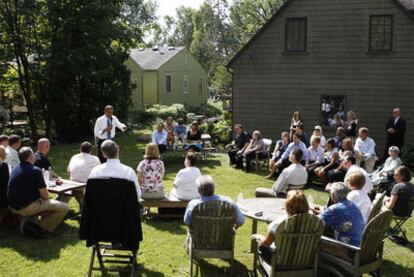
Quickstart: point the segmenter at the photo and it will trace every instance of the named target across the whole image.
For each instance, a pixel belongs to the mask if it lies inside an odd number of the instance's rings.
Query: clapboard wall
[[[406,135],[406,144],[413,144],[414,127],[414,18],[392,0],[288,0],[282,9],[233,59],[229,64],[233,75],[233,123],[241,123],[250,131],[257,129],[262,131],[265,137],[277,138],[281,131],[288,129],[293,111],[300,110],[305,125],[305,129],[309,134],[314,125],[320,124],[320,95],[347,95],[347,110],[355,110],[359,119],[359,127],[367,126],[376,142],[378,154],[382,153],[386,135],[384,128],[393,108],[399,106],[402,110],[402,116],[408,120],[408,131]],[[393,51],[388,53],[372,53],[368,52],[369,34],[369,15],[393,15]],[[285,21],[286,17],[307,17],[307,53],[285,53]]]

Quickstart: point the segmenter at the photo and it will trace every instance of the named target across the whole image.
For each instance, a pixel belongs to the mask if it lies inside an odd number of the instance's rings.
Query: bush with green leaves
[[[3,125],[10,121],[10,115],[6,108],[4,108],[4,107],[0,105],[0,124],[4,124]]]
[[[414,170],[414,146],[405,146],[402,148],[401,155],[401,159],[404,165],[411,169],[412,170]]]

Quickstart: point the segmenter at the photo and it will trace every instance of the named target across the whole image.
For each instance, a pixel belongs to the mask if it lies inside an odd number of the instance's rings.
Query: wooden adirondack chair
[[[281,276],[299,276],[303,277],[310,276],[317,276],[318,258],[318,245],[324,229],[324,224],[318,217],[310,214],[299,214],[291,217],[280,223],[276,230],[274,241],[276,245],[276,251],[272,254],[271,264],[267,264],[257,251],[255,254],[254,261],[254,268],[255,276],[257,273],[257,264],[259,261],[259,270],[263,275],[272,277]]]
[[[348,249],[350,254],[348,259],[335,256],[322,250],[320,254],[320,261],[319,266],[329,271],[337,276],[344,276],[338,268],[347,272],[354,276],[362,276],[364,273],[377,272],[377,276],[380,276],[380,269],[382,264],[384,239],[385,235],[389,228],[393,216],[392,211],[388,210],[380,213],[367,223],[363,233],[360,247],[349,245],[327,237],[322,237],[321,244],[331,244]]]
[[[227,202],[216,200],[217,201],[204,202],[199,204],[193,209],[190,230],[190,245],[189,249],[190,269],[190,276],[193,276],[193,262],[194,260],[198,261],[204,258],[218,258],[228,260],[230,261],[231,270],[233,269],[234,257],[234,242],[236,218],[237,217],[235,208]]]
[[[370,221],[381,212],[381,209],[383,205],[383,201],[385,197],[385,192],[379,195],[381,196],[376,197],[374,201],[373,200],[373,204],[370,216],[369,217],[368,222]]]

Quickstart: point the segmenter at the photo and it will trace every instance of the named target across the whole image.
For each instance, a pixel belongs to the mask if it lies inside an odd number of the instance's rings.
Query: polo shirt
[[[52,167],[51,164],[51,163],[47,156],[41,153],[37,152],[35,154],[35,161],[34,165],[40,168],[41,169],[47,170]]]
[[[414,185],[410,183],[399,183],[394,185],[390,194],[398,196],[397,202],[392,210],[394,214],[394,215],[403,217],[406,216],[410,216],[412,211],[408,211],[407,206],[412,196],[413,198],[414,196]]]
[[[41,169],[31,164],[26,162],[22,162],[16,167],[12,170],[8,185],[8,197],[10,206],[14,209],[18,210],[23,208],[29,205],[41,197],[39,191],[40,188],[45,188],[46,186],[42,173]]]

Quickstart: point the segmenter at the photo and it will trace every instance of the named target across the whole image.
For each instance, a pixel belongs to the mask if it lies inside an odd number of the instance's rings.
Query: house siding
[[[414,112],[412,108],[414,103],[414,21],[390,0],[317,0],[291,0],[286,8],[232,64],[233,76],[233,121],[243,123],[248,130],[260,129],[265,136],[275,139],[279,136],[281,131],[288,129],[293,111],[298,110],[302,113],[306,132],[310,132],[314,125],[320,124],[320,95],[346,95],[346,110],[355,110],[359,119],[359,127],[365,126],[369,128],[372,136],[376,142],[378,154],[382,153],[386,136],[384,127],[393,107],[400,107],[409,124],[414,121]],[[393,51],[389,53],[375,54],[368,52],[369,28],[369,15],[393,15]],[[285,53],[285,20],[289,17],[307,17],[307,53]],[[414,129],[409,127],[406,136],[406,144],[413,143],[410,139],[414,134]],[[328,135],[332,135],[335,130],[327,130]]]
[[[187,49],[184,49],[161,67],[158,71],[159,104],[170,105],[174,103],[179,103],[191,106],[198,106],[206,104],[208,96],[207,90],[208,80],[207,74],[203,68]],[[166,93],[165,78],[166,74],[171,74],[172,78],[172,93]],[[197,82],[199,77],[203,78],[203,91],[200,95],[198,91]],[[184,95],[184,85],[183,87],[184,76],[188,76],[188,93]]]
[[[131,97],[132,103],[131,111],[143,110],[143,72],[141,68],[130,58],[128,58],[126,62],[126,67],[130,70],[131,82],[134,87]]]

